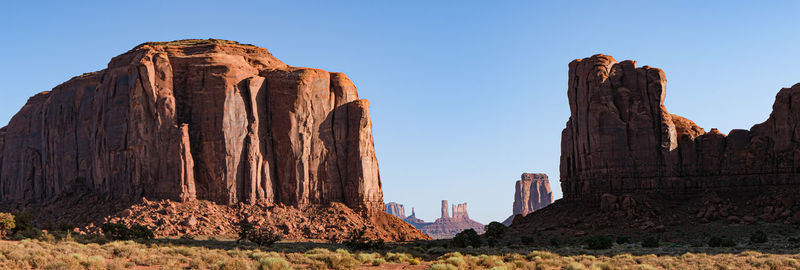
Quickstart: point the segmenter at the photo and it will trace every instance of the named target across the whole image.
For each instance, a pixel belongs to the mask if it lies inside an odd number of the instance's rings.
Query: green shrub
[[[768,235],[764,232],[760,230],[755,232],[750,236],[750,242],[753,243],[766,243],[768,240]]]
[[[475,247],[480,247],[482,243],[480,237],[474,229],[467,229],[455,235],[455,237],[451,240],[454,246],[463,248],[468,246]]]
[[[520,238],[521,243],[524,245],[530,245],[534,243],[535,239],[533,237],[525,235]]]
[[[559,240],[555,238],[551,238],[549,241],[550,246],[558,248],[560,245]]]
[[[244,220],[240,220],[236,225],[237,225],[237,231],[238,237],[237,241],[241,241],[248,240],[254,231],[255,229],[254,225]]]
[[[586,240],[587,248],[590,249],[595,250],[608,249],[612,247],[613,245],[613,241],[611,237],[601,235],[598,235],[590,237]]]
[[[642,241],[642,247],[647,248],[654,248],[659,247],[660,243],[659,244],[660,240],[659,237],[648,237]]]
[[[135,224],[130,227],[125,226],[124,224],[110,223],[106,223],[101,226],[101,228],[104,234],[105,235],[113,240],[123,240],[146,239],[153,239],[154,235],[153,231],[143,225]]]
[[[497,222],[492,222],[485,226],[486,233],[485,231],[484,236],[492,238],[498,238],[498,239],[503,237],[507,230],[507,227],[501,223]]]
[[[351,230],[347,238],[343,242],[344,245],[351,249],[358,250],[368,250],[384,249],[386,248],[385,241],[382,239],[373,240],[365,236],[367,228],[365,225],[364,227]]]
[[[260,246],[271,246],[282,239],[282,235],[274,232],[266,228],[260,228],[253,231],[248,240]]]
[[[42,235],[42,230],[33,226],[32,223],[34,217],[32,213],[28,212],[21,212],[17,211],[12,213],[13,218],[14,220],[15,226],[10,232],[10,239],[14,240],[31,239],[39,239]]]
[[[630,238],[626,236],[617,236],[616,241],[617,244],[624,244],[631,243],[630,240]]]
[[[14,217],[11,213],[0,213],[0,238],[4,238],[10,231],[16,227]]]
[[[711,237],[709,241],[708,242],[708,246],[711,247],[732,247],[736,245],[736,243],[731,239],[726,238],[722,237]]]

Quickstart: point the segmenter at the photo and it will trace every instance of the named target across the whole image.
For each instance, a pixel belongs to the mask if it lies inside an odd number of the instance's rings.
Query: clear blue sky
[[[481,222],[505,219],[511,212],[515,182],[522,172],[546,172],[558,199],[561,195],[558,178],[560,135],[569,114],[566,94],[568,62],[600,53],[664,69],[668,77],[667,107],[670,112],[690,118],[708,130],[714,126],[725,132],[735,128],[747,128],[768,118],[776,91],[800,81],[800,23],[797,19],[800,1],[689,1],[666,4],[645,4],[652,1],[585,1],[372,1],[337,3],[326,1],[223,2],[219,1],[98,1],[93,3],[16,1],[4,1],[0,25],[0,92],[0,125],[4,125],[32,94],[47,90],[81,73],[103,69],[110,59],[142,42],[195,38],[223,38],[265,47],[287,64],[344,72],[356,83],[362,98],[370,99],[375,140],[386,201],[396,201],[417,209],[418,216],[429,221],[439,216],[440,199],[448,199],[451,203],[468,202],[471,217]]]

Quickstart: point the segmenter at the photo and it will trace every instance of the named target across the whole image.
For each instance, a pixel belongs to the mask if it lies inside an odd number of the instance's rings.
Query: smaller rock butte
[[[511,216],[501,223],[507,226],[510,226],[517,215],[524,216],[535,211],[543,208],[549,205],[553,202],[553,195],[549,183],[548,175],[541,173],[523,173],[520,180],[516,181],[515,198],[513,205],[513,212]]]
[[[443,200],[441,206],[441,212],[442,216],[435,221],[427,223],[422,220],[417,218],[412,207],[412,215],[405,218],[403,220],[431,237],[435,239],[441,239],[450,238],[466,229],[474,229],[479,233],[484,233],[484,225],[475,221],[470,219],[467,208],[467,203],[463,203],[450,206],[447,200]],[[452,217],[450,214],[450,209],[452,206]]]
[[[392,215],[401,219],[405,219],[406,218],[405,213],[404,206],[395,202],[390,202],[385,205],[386,211],[388,213]]]

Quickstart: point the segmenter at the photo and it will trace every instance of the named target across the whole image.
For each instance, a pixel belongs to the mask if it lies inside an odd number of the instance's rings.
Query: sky
[[[456,203],[468,202],[470,217],[480,222],[501,221],[511,215],[515,183],[523,172],[547,173],[556,198],[561,198],[559,179],[560,134],[570,114],[566,95],[568,62],[600,53],[663,69],[668,79],[665,107],[672,113],[688,117],[707,130],[717,128],[726,133],[735,128],[748,128],[767,119],[777,91],[800,81],[800,22],[796,19],[800,1],[671,1],[662,4],[655,1],[502,1],[144,1],[4,1],[0,19],[0,126],[4,126],[34,93],[46,91],[76,75],[105,68],[109,60],[143,42],[198,38],[228,39],[264,47],[287,64],[347,73],[357,86],[361,98],[370,99],[376,152],[378,157],[385,201],[404,204],[408,215],[414,206],[418,217],[430,222],[439,217],[441,199]]]

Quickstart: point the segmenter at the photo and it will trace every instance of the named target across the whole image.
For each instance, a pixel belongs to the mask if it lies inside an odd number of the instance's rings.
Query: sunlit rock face
[[[372,212],[383,210],[381,183],[373,144],[368,101],[360,99],[353,83],[343,74],[308,68],[290,67],[272,56],[266,49],[223,40],[183,40],[172,42],[145,43],[111,60],[106,69],[76,77],[52,89],[32,97],[0,132],[0,198],[3,203],[42,203],[83,190],[112,199],[169,199],[183,201],[201,199],[223,204],[250,203],[276,203],[295,206],[341,202],[352,208]]]
[[[516,215],[524,216],[537,210],[544,208],[553,202],[553,194],[549,184],[549,180],[547,175],[542,173],[523,173],[520,180],[516,182],[515,189],[515,199],[513,205],[513,214],[503,222],[504,225],[509,226]]]

